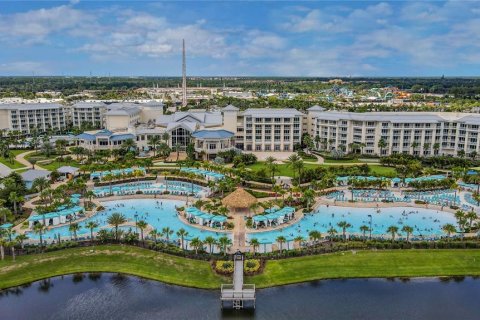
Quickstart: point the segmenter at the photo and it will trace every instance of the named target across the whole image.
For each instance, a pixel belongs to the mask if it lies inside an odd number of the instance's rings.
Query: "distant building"
[[[44,178],[49,180],[50,178],[51,171],[46,170],[42,170],[30,169],[20,174],[22,178],[25,183],[26,188],[28,189],[32,188],[33,183],[36,179],[40,178]]]
[[[35,129],[40,132],[44,132],[50,129],[56,131],[61,131],[67,128],[68,113],[67,109],[63,105],[55,103],[30,103],[28,104],[0,104],[0,129],[4,129],[12,131],[18,131],[25,134],[30,134]]]

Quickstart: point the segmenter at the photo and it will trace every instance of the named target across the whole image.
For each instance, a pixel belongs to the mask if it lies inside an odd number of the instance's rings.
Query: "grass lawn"
[[[232,281],[220,277],[213,273],[209,262],[182,258],[135,247],[109,245],[111,246],[98,246],[94,248],[77,248],[47,253],[43,254],[17,257],[17,261],[13,264],[8,257],[8,261],[0,261],[0,289],[18,285],[53,276],[81,272],[118,272],[135,275],[160,281],[185,286],[214,289],[218,289],[221,283]]]
[[[324,159],[324,163],[327,164],[331,163],[336,164],[346,164],[357,163],[361,163],[363,162],[357,159]]]
[[[290,167],[286,164],[279,164],[278,167],[278,171],[275,175],[293,177],[293,171],[291,167]],[[254,164],[246,167],[254,171],[257,171],[263,168],[267,168],[265,164],[265,162],[258,162]],[[319,166],[321,165],[316,164],[312,164],[304,163],[304,167],[307,168],[314,168]]]
[[[332,254],[311,256],[272,261],[268,261],[264,270],[263,274],[247,278],[244,283],[254,283],[259,287],[267,287],[321,279],[344,278],[391,277],[426,277],[472,275],[480,275],[480,250],[456,250],[401,250],[379,251],[357,251],[355,255],[350,251]]]
[[[126,246],[105,245],[92,248],[76,248],[36,255],[17,257],[17,262],[12,262],[10,256],[0,263],[0,289],[19,285],[49,277],[80,272],[117,272],[135,275],[172,284],[209,289],[219,289],[221,283],[230,283],[231,279],[216,275],[208,262],[188,259],[164,254],[135,247]],[[420,277],[480,275],[480,250],[398,250],[345,252],[279,260],[267,261],[263,274],[246,278],[245,283],[254,283],[258,287],[266,287],[322,279],[343,278],[390,277]]]
[[[74,160],[66,161],[60,161],[60,159],[57,159],[48,164],[44,164],[40,162],[38,163],[37,164],[43,168],[47,169],[48,170],[53,171],[63,166],[72,166],[80,168],[79,167],[81,166],[79,162]]]
[[[383,176],[390,177],[395,177],[397,176],[397,172],[395,168],[391,167],[388,167],[380,165],[370,165],[369,163],[369,168],[371,169],[372,173]]]
[[[25,166],[20,163],[14,159],[13,160],[12,162],[11,162],[6,159],[2,157],[0,157],[0,162],[5,165],[12,169],[24,168]],[[29,150],[19,149],[13,149],[9,151],[11,151],[14,157],[21,153],[26,152]]]
[[[376,174],[384,176],[389,176],[393,177],[397,175],[395,168],[391,167],[387,167],[375,164],[368,164],[371,170],[372,170],[372,174]],[[279,164],[278,167],[279,171],[275,174],[277,175],[284,176],[293,177],[293,169],[286,164]],[[258,162],[254,164],[246,167],[254,171],[257,171],[263,168],[266,169],[265,162]],[[329,166],[328,164],[324,165],[304,163],[304,167],[309,169],[318,167],[319,166]],[[345,163],[345,167],[349,165],[348,163]]]

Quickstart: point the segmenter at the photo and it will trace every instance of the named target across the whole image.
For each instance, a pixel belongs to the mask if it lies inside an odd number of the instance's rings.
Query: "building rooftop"
[[[41,170],[31,169],[21,173],[21,176],[24,181],[31,182],[38,178],[46,178],[50,176],[51,171],[45,170]]]
[[[252,108],[245,110],[243,114],[246,116],[271,117],[288,117],[301,116],[304,114],[299,111],[295,109],[291,108],[283,108],[279,109],[269,108]]]
[[[203,130],[195,131],[192,135],[192,137],[200,139],[225,139],[230,138],[234,136],[233,132],[222,129],[218,129],[220,130]]]
[[[0,104],[0,109],[5,110],[31,110],[52,109],[56,109],[63,108],[63,105],[56,103],[28,103],[22,104],[24,103],[13,103],[11,104]]]
[[[73,105],[73,108],[91,108],[106,107],[106,104],[103,102],[93,102],[79,101]]]
[[[228,105],[221,110],[225,111],[239,111],[239,108],[236,107],[231,104]]]
[[[108,106],[108,110],[106,114],[109,115],[119,115],[117,116],[124,115],[132,115],[140,112],[140,106],[136,104],[128,103],[114,103],[109,105]]]

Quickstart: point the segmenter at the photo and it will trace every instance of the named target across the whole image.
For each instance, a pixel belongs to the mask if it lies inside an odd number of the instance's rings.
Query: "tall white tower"
[[[185,40],[183,39],[182,62],[182,107],[188,106],[187,105],[187,93],[186,74],[186,59],[185,44]]]

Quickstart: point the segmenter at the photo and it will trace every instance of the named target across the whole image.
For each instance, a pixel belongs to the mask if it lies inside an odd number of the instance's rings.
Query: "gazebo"
[[[223,199],[222,200],[222,204],[226,206],[235,210],[240,209],[248,209],[252,204],[257,203],[257,199],[252,195],[246,191],[242,188],[238,188]]]

